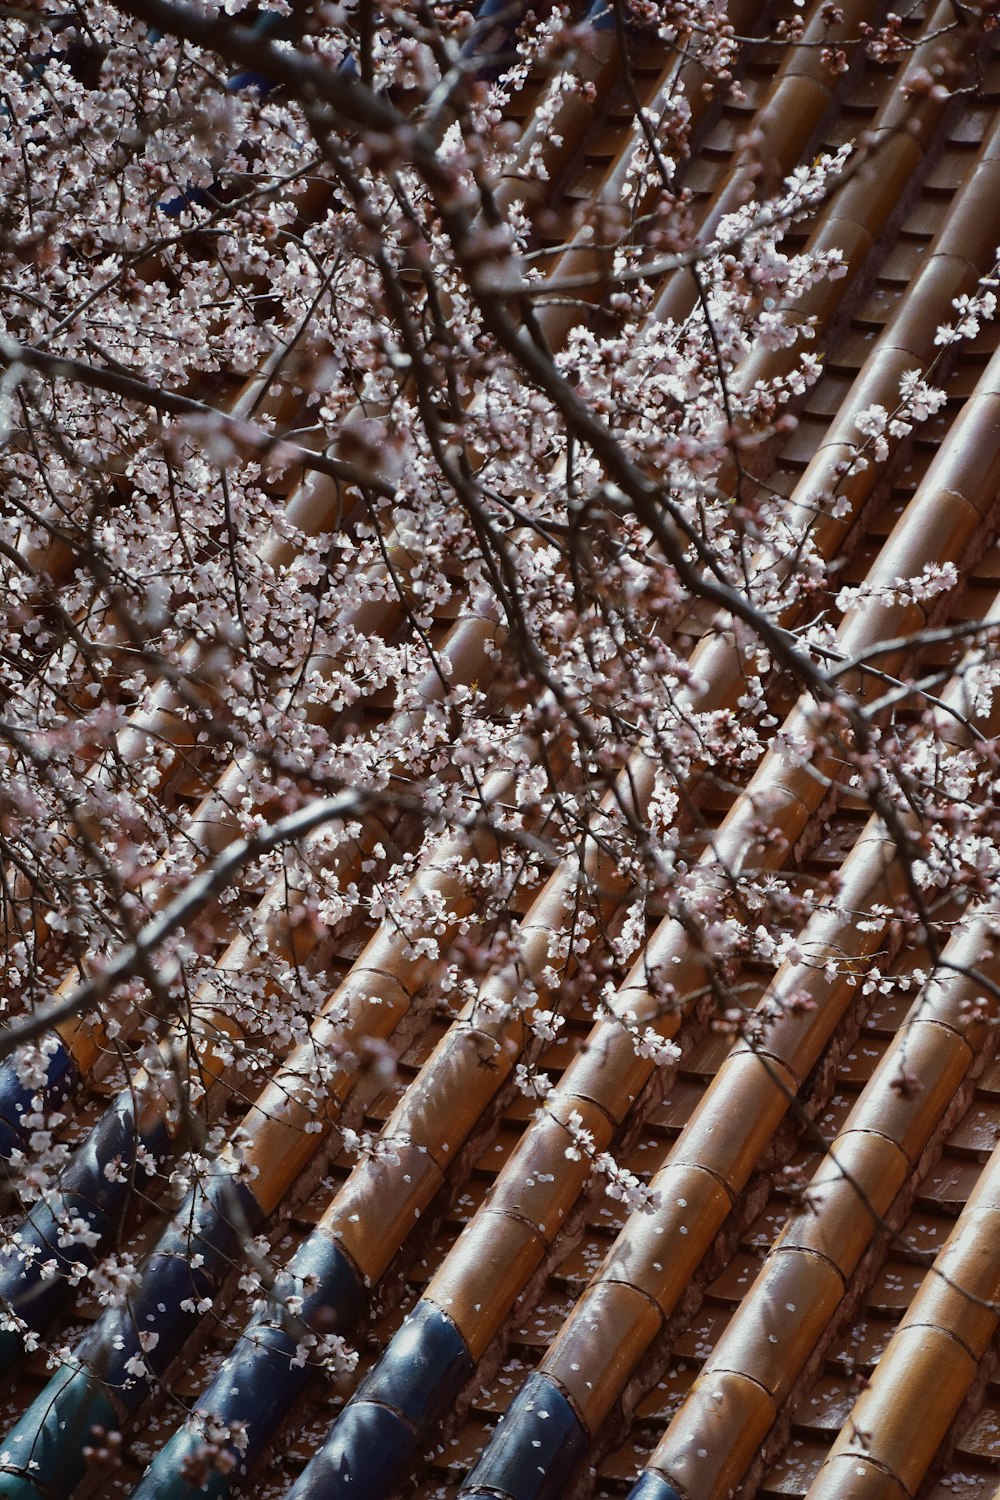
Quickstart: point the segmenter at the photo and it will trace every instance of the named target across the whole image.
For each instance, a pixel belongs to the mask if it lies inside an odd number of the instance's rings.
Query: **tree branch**
[[[254,424],[236,418],[208,404],[151,384],[137,376],[90,364],[67,356],[51,354],[0,335],[0,360],[7,369],[20,366],[53,380],[69,380],[148,406],[161,413],[177,417],[193,417],[212,424],[220,434],[230,439],[239,450],[261,457],[276,455],[309,471],[321,473],[339,483],[350,484],[390,499],[395,495],[395,488],[380,478],[375,472],[295,444]]]
[[[308,804],[249,838],[235,840],[211,866],[193,879],[177,897],[140,930],[134,941],[122,948],[115,958],[63,1000],[35,1012],[32,1016],[8,1028],[0,1038],[0,1060],[10,1055],[18,1046],[35,1039],[60,1023],[103,1001],[119,984],[137,976],[165,942],[226,889],[236,875],[254,859],[307,836],[326,824],[364,814],[374,800],[371,794],[352,790]],[[160,975],[161,983],[170,983],[170,972]]]

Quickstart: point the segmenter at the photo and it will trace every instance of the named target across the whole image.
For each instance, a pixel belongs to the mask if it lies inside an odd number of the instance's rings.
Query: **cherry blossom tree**
[[[877,161],[888,134],[771,171],[760,141],[744,140],[729,202],[700,220],[684,171],[754,34],[711,0],[471,6],[448,0],[201,6],[187,0],[43,1],[9,7],[2,32],[0,426],[4,527],[0,821],[10,1266],[62,1291],[86,1281],[107,1308],[127,1306],[144,1273],[117,1245],[114,1229],[217,1179],[253,1187],[261,1166],[234,1123],[270,1087],[305,1111],[306,1154],[397,1149],[362,1129],[363,1102],[392,1080],[397,1055],[431,1014],[519,1023],[516,1083],[543,1108],[552,1086],[536,1060],[581,996],[658,1071],[671,1068],[677,1017],[697,1005],[750,1044],[767,1023],[733,979],[739,959],[805,962],[796,934],[842,893],[782,872],[804,830],[786,815],[793,791],[816,818],[846,789],[865,804],[897,874],[864,915],[871,939],[821,963],[860,964],[876,988],[894,944],[923,942],[932,962],[976,975],[975,949],[949,959],[946,941],[996,902],[996,746],[991,722],[996,624],[944,625],[963,559],[910,548],[911,569],[842,587],[838,552],[873,486],[942,404],[946,360],[996,309],[991,277],[948,312],[927,361],[906,371],[891,398],[860,410],[835,472],[792,501],[768,482],[771,463],[820,367],[824,331],[809,298],[848,271],[839,250],[810,235],[832,196]],[[604,188],[557,219],[551,206],[610,73],[635,107],[631,135]],[[831,77],[861,48],[908,69],[915,102],[964,85],[910,59],[897,24],[860,34],[829,4],[814,24]],[[72,1099],[85,1085],[114,1099],[99,1161],[109,1205],[99,1226],[77,1208],[81,1152]],[[350,964],[370,940],[404,967],[411,1003],[386,1025],[350,991]],[[612,1194],[641,1211],[648,1192],[570,1116],[566,1153],[590,1160]],[[703,812],[708,789],[743,787],[754,777],[739,829],[716,840]],[[683,931],[700,978],[682,984],[645,943],[665,922]],[[276,1296],[267,1246],[240,1223],[248,1289]],[[630,62],[655,41],[669,59],[662,87],[642,98]],[[8,1290],[8,1336],[36,1347],[47,1326]],[[312,1340],[301,1357],[350,1364],[347,1345]],[[645,1004],[624,1003],[621,979],[643,963]],[[20,1222],[43,1207],[53,1222],[39,1245]],[[150,1375],[153,1344],[129,1355],[128,1377]],[[984,17],[960,8],[973,52]]]

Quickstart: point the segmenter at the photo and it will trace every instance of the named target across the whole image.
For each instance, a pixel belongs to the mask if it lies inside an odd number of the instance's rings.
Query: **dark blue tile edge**
[[[120,1228],[131,1190],[139,1145],[159,1160],[165,1154],[168,1142],[165,1126],[158,1120],[148,1129],[137,1128],[133,1097],[127,1093],[118,1097],[75,1151],[59,1178],[58,1200],[34,1205],[17,1232],[20,1252],[7,1252],[0,1263],[0,1299],[33,1329],[40,1332],[74,1293],[64,1275],[74,1261],[93,1266],[106,1251],[108,1238]],[[98,1239],[92,1246],[81,1242],[60,1245],[61,1222],[78,1217]],[[6,1368],[22,1349],[18,1336],[0,1337],[0,1369]],[[115,1181],[107,1176],[104,1167],[117,1160],[122,1168]]]
[[[671,1484],[655,1471],[646,1470],[640,1476],[629,1492],[627,1500],[684,1500],[682,1494]]]
[[[416,1305],[390,1343],[382,1358],[366,1378],[355,1399],[377,1401],[400,1412],[419,1430],[425,1431],[440,1418],[474,1372],[474,1364],[465,1342],[454,1322],[433,1303],[422,1300]]]
[[[31,1103],[36,1095],[42,1095],[47,1109],[55,1108],[75,1090],[79,1082],[78,1071],[67,1049],[59,1039],[55,1038],[55,1045],[47,1059],[44,1083],[39,1087],[27,1087],[21,1082],[13,1059],[7,1058],[0,1065],[0,1159],[8,1160],[14,1150],[23,1147],[28,1133],[21,1124],[23,1114],[31,1112]],[[42,1039],[40,1045],[52,1045],[52,1036]]]
[[[456,1325],[433,1302],[419,1302],[336,1422],[323,1445],[290,1492],[287,1500],[318,1500],[340,1495],[377,1500],[395,1492],[407,1465],[474,1372],[474,1362]]]
[[[576,1468],[584,1461],[591,1441],[573,1407],[554,1383],[538,1372],[527,1379],[460,1493],[465,1497],[485,1492],[515,1500],[558,1500],[566,1491]]]
[[[355,1398],[344,1411],[327,1440],[288,1493],[285,1500],[383,1500],[398,1493],[398,1476],[412,1451],[415,1440],[414,1431],[399,1414],[384,1406]]]
[[[197,1495],[200,1500],[222,1500],[255,1464],[280,1423],[317,1370],[313,1366],[292,1364],[299,1338],[294,1327],[281,1327],[269,1312],[256,1317],[196,1403],[197,1411],[228,1425],[237,1422],[245,1426],[246,1446],[227,1445],[234,1465],[229,1475],[209,1472],[200,1486],[184,1475],[197,1471],[197,1458],[205,1443],[199,1423],[185,1423],[160,1450],[132,1495],[132,1500],[182,1500]],[[317,1231],[303,1243],[276,1285],[276,1297],[301,1292],[303,1278],[315,1277],[316,1286],[304,1299],[299,1321],[318,1332],[347,1333],[355,1326],[369,1300],[360,1275],[341,1248]]]
[[[56,1373],[30,1408],[0,1443],[0,1451],[31,1454],[31,1481],[43,1495],[67,1496],[84,1475],[87,1463],[83,1453],[93,1427],[115,1426],[139,1406],[204,1315],[199,1303],[212,1297],[239,1248],[244,1228],[255,1229],[263,1215],[246,1185],[220,1178],[191,1196],[143,1264],[140,1284],[126,1307],[108,1309],[73,1351],[81,1368]],[[132,1361],[142,1360],[146,1371],[126,1368]]]

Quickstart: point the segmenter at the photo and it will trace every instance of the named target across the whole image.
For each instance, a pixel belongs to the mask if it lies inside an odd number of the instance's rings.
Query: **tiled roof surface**
[[[506,1012],[492,1026],[412,1011],[411,999],[433,968],[387,926],[344,943],[330,1002],[350,1015],[327,1036],[405,1038],[394,1085],[364,1094],[364,1127],[385,1133],[394,1149],[375,1158],[321,1155],[331,1134],[285,1100],[296,1057],[256,1101],[219,1100],[259,1176],[198,1209],[192,1263],[190,1205],[169,1224],[159,1205],[132,1204],[127,1237],[153,1255],[132,1313],[110,1315],[18,1261],[0,1266],[0,1290],[32,1325],[58,1329],[84,1364],[53,1375],[8,1332],[0,1342],[8,1383],[0,1495],[19,1500],[82,1493],[174,1500],[191,1495],[557,1497],[574,1491],[647,1500],[710,1500],[733,1495],[985,1500],[1000,1492],[1000,1381],[995,1379],[1000,1288],[1000,1062],[973,983],[925,981],[926,954],[900,950],[893,972],[917,979],[875,1002],[850,967],[816,968],[815,954],[869,955],[886,945],[900,874],[879,821],[775,750],[742,791],[705,776],[697,795],[716,853],[737,862],[758,836],[753,794],[766,788],[784,839],[756,848],[755,859],[797,880],[840,872],[839,914],[821,908],[780,970],[746,962],[733,982],[759,998],[753,1035],[735,1040],[694,1000],[669,1020],[681,1061],[659,1068],[583,995],[541,1063],[557,1087],[544,1117],[509,1087],[524,1021]],[[814,5],[797,45],[748,44],[737,67],[744,99],[705,114],[684,179],[705,232],[746,192],[739,142],[752,129],[776,178],[809,154],[871,133],[870,155],[821,210],[791,231],[791,242],[843,249],[848,275],[816,285],[799,310],[818,319],[825,367],[773,462],[769,480],[797,507],[836,481],[862,408],[894,405],[902,372],[935,359],[934,330],[991,267],[1000,236],[1000,61],[986,44],[973,59],[948,1],[907,10],[901,30],[917,47],[880,64],[858,53],[844,76],[821,61],[832,30]],[[874,466],[847,481],[848,515],[818,522],[825,556],[844,556],[843,583],[886,582],[950,559],[966,579],[948,621],[1000,616],[1000,551],[993,544],[1000,479],[1000,328],[990,324],[936,373],[949,398],[889,472]],[[585,37],[573,65],[596,85],[591,101],[571,95],[542,142],[550,173],[536,190],[545,243],[560,243],[575,200],[619,192],[634,111],[610,32]],[[65,1179],[100,1230],[127,1191],[102,1171],[112,1155],[134,1156],[133,1102],[90,1078],[100,1039],[68,1026],[49,1073],[73,1094],[76,1126],[94,1124]],[[334,1382],[291,1360],[298,1336],[248,1312],[232,1264],[245,1229],[264,1229],[319,1332],[342,1332],[362,1352],[356,1376]],[[655,1212],[628,1215],[590,1181],[590,1162],[566,1156],[569,1112],[660,1194]],[[677,993],[699,994],[700,958],[677,922],[664,918],[619,993],[641,1020],[651,1009],[646,965],[668,965]],[[694,616],[687,622],[698,707],[727,705],[739,691],[739,664],[727,642]],[[913,628],[915,605],[892,604],[848,616],[840,631],[845,656]],[[176,1406],[116,1379],[155,1330],[157,1367],[202,1417],[179,1427]],[[491,631],[482,621],[443,617],[436,628],[460,679],[476,680]],[[550,930],[565,924],[573,885],[557,871],[522,914],[544,964]],[[212,1418],[247,1423],[250,1477],[214,1469],[204,1456]],[[631,63],[643,103],[674,86],[674,54],[646,40]],[[968,69],[969,90],[950,99],[910,89],[920,70]],[[953,943],[999,982],[989,916]],[[685,314],[695,291],[682,272],[663,283],[657,315]],[[848,39],[882,16],[871,0],[848,0],[835,30]],[[738,29],[764,34],[784,12],[740,1]],[[162,1106],[144,1105],[137,1134],[151,1152],[163,1148]],[[95,1424],[126,1435],[110,1469],[93,1457]],[[740,374],[748,382],[783,371],[785,354],[761,351]],[[331,1085],[331,1120],[359,1083],[349,1061]],[[217,795],[202,810],[218,848],[232,835]],[[556,280],[587,268],[587,250],[571,248],[553,261]],[[554,341],[576,314],[556,302],[541,312]],[[445,858],[416,877],[453,892]],[[9,1085],[7,1153],[16,1142],[17,1100]],[[365,629],[394,605],[359,605]],[[222,966],[253,961],[238,938]],[[649,767],[635,764],[640,796],[649,796]],[[455,852],[470,857],[472,835],[455,835]],[[963,702],[959,676],[938,692]],[[523,150],[534,141],[525,102]]]

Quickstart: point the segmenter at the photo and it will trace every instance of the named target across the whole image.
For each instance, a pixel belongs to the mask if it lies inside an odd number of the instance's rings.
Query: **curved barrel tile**
[[[561,1500],[570,1477],[582,1463],[589,1446],[589,1436],[565,1394],[542,1376],[532,1376],[519,1391],[477,1468],[469,1486],[462,1489],[463,1500],[471,1496],[520,1500]]]
[[[831,1500],[844,1494],[845,1475],[850,1479],[850,1494],[860,1500],[873,1500],[893,1484],[903,1496],[915,1494],[976,1376],[979,1362],[1000,1323],[1000,1154],[997,1150],[888,1346],[808,1492],[809,1500]]]
[[[596,278],[591,282],[575,288],[573,298],[543,302],[537,310],[538,321],[552,346],[562,345],[571,328],[579,324],[588,304],[605,296],[611,285],[612,257],[606,247],[576,244],[562,251],[547,273],[557,285],[572,278]],[[696,57],[682,61],[669,54],[658,78],[649,86],[632,74],[637,96],[655,121],[668,115],[678,95],[685,95],[690,110],[689,131],[695,134],[711,107],[711,95],[700,86],[706,81],[705,67]],[[640,222],[653,195],[639,191],[631,178],[636,148],[645,145],[645,134],[635,121],[623,149],[611,158],[603,181],[588,197],[591,202],[605,204],[616,211],[627,196],[631,201],[631,217]],[[729,6],[729,20],[739,34],[751,33],[761,25],[761,11],[753,0],[739,0]],[[584,145],[585,161],[605,162],[606,157]]]
[[[516,158],[509,175],[499,184],[495,196],[501,212],[521,201],[529,212],[546,209],[551,198],[551,181],[560,177],[572,161],[579,141],[598,117],[621,76],[621,60],[615,32],[613,14],[605,0],[595,0],[588,11],[587,24],[578,31],[582,39],[566,70],[592,88],[591,98],[584,91],[566,91],[555,83],[551,105],[544,101],[526,123],[517,145]]]
[[[884,1056],[806,1190],[806,1208],[792,1217],[647,1464],[651,1471],[682,1487],[689,1500],[721,1500],[741,1481],[810,1356],[821,1341],[853,1275],[899,1191],[934,1134],[970,1068],[985,1026],[966,1012],[966,1037],[936,1019],[935,999],[946,1013],[961,1016],[961,1000],[946,983],[929,984]],[[714,1456],[718,1447],[716,1391],[729,1380],[738,1378],[762,1385],[772,1400],[772,1409],[750,1412],[726,1426],[726,1442],[743,1466],[720,1477]],[[974,1317],[965,1301],[966,1320],[978,1326],[965,1342],[981,1351],[997,1320]],[[963,934],[946,950],[945,962],[955,963],[975,945],[975,934]],[[920,1078],[922,1088],[908,1092],[897,1087],[904,1069]],[[969,978],[959,982],[966,995],[980,992]],[[997,1211],[990,1205],[981,1211],[989,1220],[991,1227]],[[981,952],[987,923],[979,924],[978,948]]]
[[[401,1466],[412,1451],[415,1437],[434,1428],[472,1374],[475,1366],[452,1320],[428,1303],[421,1303],[404,1323],[393,1343],[394,1358],[384,1359],[364,1381],[338,1423],[334,1433],[303,1472],[289,1494],[297,1500],[325,1500],[334,1495],[362,1495],[373,1500],[392,1492]]]
[[[775,173],[782,177],[790,174],[816,140],[839,86],[838,79],[820,58],[822,48],[846,44],[856,49],[861,25],[878,24],[879,7],[866,0],[854,0],[838,8],[839,19],[831,26],[820,4],[812,7],[801,41],[790,46],[766,101],[753,120],[753,129]],[[754,195],[757,180],[751,166],[739,166],[727,175],[702,216],[698,238],[709,244],[721,220],[744,206]],[[655,305],[656,317],[683,322],[697,301],[693,279],[683,274],[670,277]]]
[[[926,155],[946,114],[947,98],[921,97],[919,110],[914,110],[912,81],[940,64],[946,55],[956,62],[964,39],[950,23],[953,13],[945,2],[928,17],[925,28],[927,36],[908,57],[866,137],[866,158],[854,167],[822,215],[806,246],[810,254],[840,249],[846,269],[845,277],[817,282],[787,309],[789,318],[803,325],[814,324],[825,336],[857,280],[861,279],[890,220],[899,214],[926,163]],[[788,373],[802,351],[794,346],[762,352],[749,360],[740,378],[747,386]]]
[[[112,1400],[82,1372],[65,1368],[53,1381],[50,1396],[33,1407],[37,1420],[12,1432],[0,1466],[0,1491],[6,1500],[49,1500],[53,1485],[64,1491],[80,1477],[76,1468],[66,1469],[66,1458],[89,1441],[95,1426],[110,1431],[117,1427],[120,1412]],[[57,1427],[46,1420],[51,1409],[60,1413]]]

